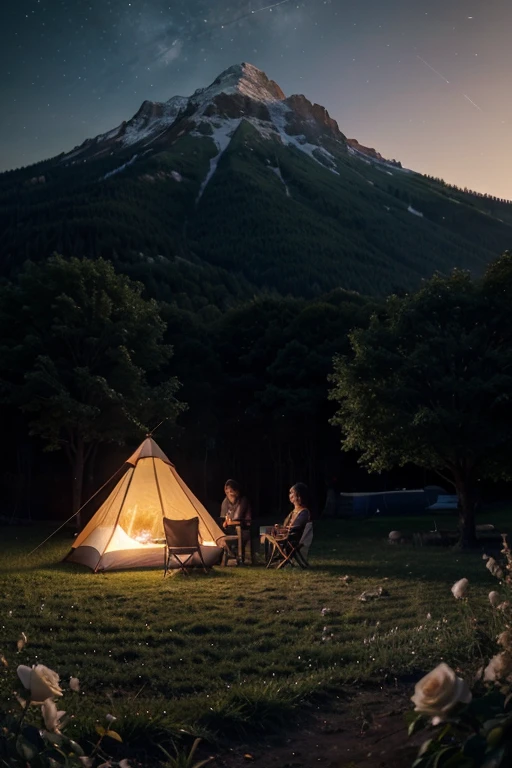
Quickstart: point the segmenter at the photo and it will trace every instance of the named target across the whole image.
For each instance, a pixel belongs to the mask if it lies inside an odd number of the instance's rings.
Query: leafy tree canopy
[[[143,298],[143,286],[116,272],[111,264],[105,260],[69,259],[56,255],[41,265],[27,264],[15,283],[7,283],[0,290],[0,351],[3,398],[28,414],[30,434],[40,436],[48,450],[64,449],[72,465],[75,509],[80,505],[84,465],[98,444],[104,442],[122,443],[133,437],[139,437],[157,420],[167,419],[173,422],[183,406],[175,397],[179,385],[177,380],[165,373],[173,349],[162,341],[165,328],[155,301]]]
[[[481,476],[508,479],[512,474],[512,253],[508,252],[490,266],[481,280],[473,281],[468,273],[456,270],[448,278],[438,275],[426,282],[418,292],[401,298],[391,296],[382,312],[373,316],[369,328],[355,331],[350,335],[352,351],[349,355],[335,357],[331,396],[339,406],[332,423],[341,427],[343,449],[360,451],[362,463],[375,472],[410,462],[436,470],[456,486],[460,502],[462,545],[474,543],[475,481]]]

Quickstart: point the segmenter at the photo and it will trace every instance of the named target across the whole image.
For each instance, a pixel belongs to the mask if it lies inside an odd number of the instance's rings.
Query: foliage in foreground
[[[96,723],[94,742],[88,739],[83,743],[89,746],[83,746],[65,732],[73,716],[62,710],[58,710],[57,705],[65,694],[60,684],[60,676],[53,670],[41,664],[30,666],[18,665],[17,675],[23,686],[23,695],[15,694],[20,709],[17,717],[12,713],[0,715],[0,764],[9,768],[131,768],[132,763],[126,758],[118,758],[123,749],[111,749],[116,744],[122,744],[123,740],[119,733],[112,727],[116,717],[106,714],[104,724]],[[159,762],[163,768],[202,768],[213,759],[209,758],[195,762],[194,757],[201,740],[196,738],[189,751],[178,746],[172,741],[174,755],[170,754],[163,745],[154,743],[152,747],[161,749],[162,756]],[[79,692],[80,684],[78,678],[70,678],[68,698]],[[23,649],[28,639],[23,632],[17,644],[18,652]],[[4,668],[9,668],[9,663],[2,653],[0,661]],[[150,737],[150,729],[146,729],[146,737]],[[37,714],[28,717],[34,708]]]
[[[417,715],[410,718],[409,732],[412,733],[431,724],[436,730],[423,744],[412,768],[508,768],[512,760],[512,555],[504,535],[504,563],[500,564],[493,558],[487,558],[486,568],[501,582],[501,593],[493,590],[489,595],[489,601],[497,613],[501,631],[495,642],[500,649],[477,674],[473,694],[468,684],[443,662],[416,684],[413,700]],[[455,597],[466,603],[469,580],[465,578],[458,581],[451,590]]]

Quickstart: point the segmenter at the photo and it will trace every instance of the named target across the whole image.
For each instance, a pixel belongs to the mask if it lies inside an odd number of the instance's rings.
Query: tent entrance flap
[[[124,465],[124,472],[107,498],[96,511],[89,522],[78,536],[65,560],[86,565],[96,571],[155,566],[163,566],[165,538],[163,517],[180,520],[198,517],[199,541],[209,550],[209,557],[213,559],[218,542],[222,545],[223,533],[204,507],[181,479],[170,461],[152,438],[147,438]]]

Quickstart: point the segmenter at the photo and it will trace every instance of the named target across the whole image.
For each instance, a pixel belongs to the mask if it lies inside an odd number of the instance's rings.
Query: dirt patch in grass
[[[406,687],[360,691],[349,699],[339,702],[328,711],[312,709],[310,717],[304,721],[290,723],[291,728],[285,737],[277,738],[264,738],[227,750],[204,750],[205,755],[217,755],[212,765],[227,768],[238,768],[252,764],[272,768],[312,768],[317,765],[326,768],[410,768],[418,751],[418,745],[426,736],[420,734],[412,739],[408,738],[404,714],[411,710],[410,689]]]

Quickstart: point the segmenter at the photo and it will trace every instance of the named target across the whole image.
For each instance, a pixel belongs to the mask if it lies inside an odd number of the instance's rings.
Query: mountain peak
[[[285,100],[285,95],[279,86],[274,81],[270,80],[264,72],[251,64],[244,62],[230,67],[224,71],[206,88],[196,90],[190,100],[195,101],[210,100],[216,96],[222,94],[230,95],[239,94],[257,101],[270,102],[281,101]]]

